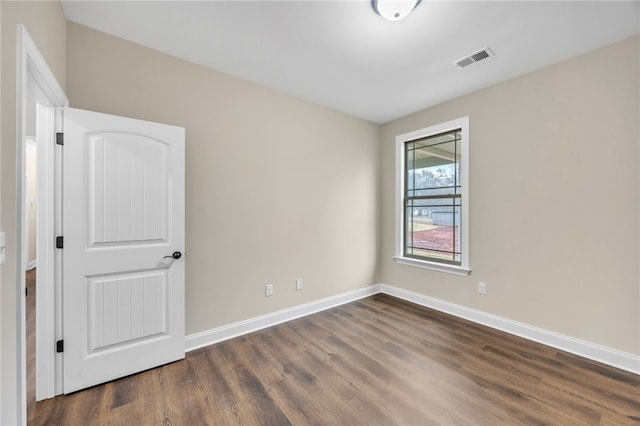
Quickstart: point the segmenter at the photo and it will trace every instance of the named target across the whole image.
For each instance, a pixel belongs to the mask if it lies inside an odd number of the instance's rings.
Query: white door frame
[[[16,277],[18,301],[17,312],[17,359],[19,360],[17,384],[18,424],[26,424],[26,369],[25,266],[25,224],[24,209],[25,203],[24,166],[25,152],[27,95],[29,87],[38,88],[38,93],[43,97],[39,100],[55,109],[69,106],[67,98],[24,26],[18,24],[17,39],[16,109],[16,144],[17,161],[16,166],[17,186],[16,215]],[[56,253],[54,246],[55,235],[45,227],[44,232],[38,232],[38,265],[47,268],[46,275],[38,275],[37,308],[37,324],[47,324],[51,326],[37,328],[37,345],[42,348],[36,382],[46,389],[38,389],[39,397],[44,398],[55,396],[60,380],[56,380],[56,355],[54,349],[56,323],[60,323],[57,316],[60,306],[59,292],[60,286],[58,265],[62,257]],[[59,221],[59,211],[55,203],[56,194],[51,191],[53,185],[45,185],[38,193],[38,216],[55,218],[54,227]],[[54,166],[55,155],[53,150],[42,150],[44,168],[52,179],[61,168]],[[58,126],[62,123],[58,117],[53,125]]]

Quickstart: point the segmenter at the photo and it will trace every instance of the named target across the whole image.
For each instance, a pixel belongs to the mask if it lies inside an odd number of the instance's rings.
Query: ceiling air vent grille
[[[455,65],[459,68],[464,68],[479,61],[483,60],[490,57],[494,56],[494,54],[489,47],[485,47],[478,51],[464,57],[454,62]]]

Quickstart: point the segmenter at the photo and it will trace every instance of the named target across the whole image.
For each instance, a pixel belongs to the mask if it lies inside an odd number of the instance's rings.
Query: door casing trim
[[[54,108],[62,108],[68,106],[68,99],[28,32],[24,25],[20,24],[17,27],[16,111],[16,237],[16,254],[15,259],[17,295],[17,303],[16,358],[19,364],[16,373],[17,424],[26,424],[26,357],[25,274],[26,262],[24,238],[25,234],[24,202],[26,197],[24,183],[24,172],[27,96],[29,87],[37,87],[44,101]],[[46,283],[40,286],[38,293],[42,293],[38,300],[40,304],[37,309],[48,316],[51,323],[55,325],[56,307],[55,289],[60,283],[55,283],[53,267],[48,277],[39,278]],[[43,350],[42,355],[48,358],[48,362],[41,363],[38,374],[47,379],[40,381],[48,383],[47,389],[43,389],[40,394],[50,398],[56,394],[56,371],[42,371],[42,365],[55,366],[55,353],[52,347],[50,351]],[[46,239],[54,237],[41,232],[38,235],[38,245],[45,247],[39,254],[50,258],[45,261],[53,263],[56,255],[52,245],[47,250]],[[57,194],[46,194],[44,190],[39,192],[37,201],[41,201],[41,195],[51,201]],[[48,213],[53,216],[55,212],[54,202],[42,203],[49,209]],[[40,342],[43,336],[38,336],[38,345],[46,347],[46,342]],[[53,341],[56,337],[48,335],[45,341]],[[46,334],[54,332],[54,327],[49,327]],[[52,162],[54,157],[46,160]],[[40,236],[45,240],[40,242]],[[55,123],[62,123],[59,119]],[[54,170],[59,167],[53,165]]]

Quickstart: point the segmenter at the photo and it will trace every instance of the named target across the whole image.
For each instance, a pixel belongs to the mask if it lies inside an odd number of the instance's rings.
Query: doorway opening
[[[61,393],[61,384],[57,378],[61,376],[61,361],[54,351],[56,336],[60,336],[61,323],[57,307],[60,299],[60,279],[57,264],[61,262],[61,257],[55,253],[55,233],[60,230],[60,212],[56,197],[59,192],[59,168],[54,167],[60,156],[55,149],[55,133],[61,126],[61,115],[59,109],[68,105],[67,98],[23,25],[18,25],[17,49],[18,57],[17,83],[16,174],[18,178],[16,206],[17,227],[16,232],[16,261],[15,266],[18,300],[17,309],[16,352],[18,363],[16,374],[17,424],[25,424],[27,419],[27,393],[33,391],[37,400],[48,398]],[[38,288],[33,295],[33,306],[27,292],[27,268],[37,264],[30,274]],[[32,319],[33,341],[27,342],[27,312]],[[35,157],[35,170],[27,171],[29,158]],[[34,360],[29,367],[29,377],[33,379],[35,389],[31,388],[27,375],[28,360]],[[35,187],[35,194],[29,195],[29,187]],[[31,230],[32,212],[35,225]]]
[[[38,145],[37,128],[37,113],[38,105],[34,94],[31,90],[27,94],[25,156],[23,180],[22,184],[25,196],[24,217],[24,254],[26,297],[25,307],[26,327],[26,365],[27,387],[27,417],[36,400],[36,305],[37,247],[37,185],[38,181],[37,170],[37,149]]]

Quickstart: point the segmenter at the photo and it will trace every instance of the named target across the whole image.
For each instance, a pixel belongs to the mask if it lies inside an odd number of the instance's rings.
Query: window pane
[[[430,210],[424,207],[407,207],[406,237],[406,255],[435,258],[455,262],[460,262],[460,207],[435,208]]]
[[[422,257],[449,263],[460,263],[460,218],[462,190],[460,176],[461,146],[460,130],[457,130],[405,143],[406,184],[405,229],[405,256]]]
[[[406,143],[407,193],[408,197],[450,194],[460,193],[459,188],[460,183],[459,172],[459,167],[461,156],[461,150],[459,136],[459,132],[451,132],[431,137],[421,140]]]

